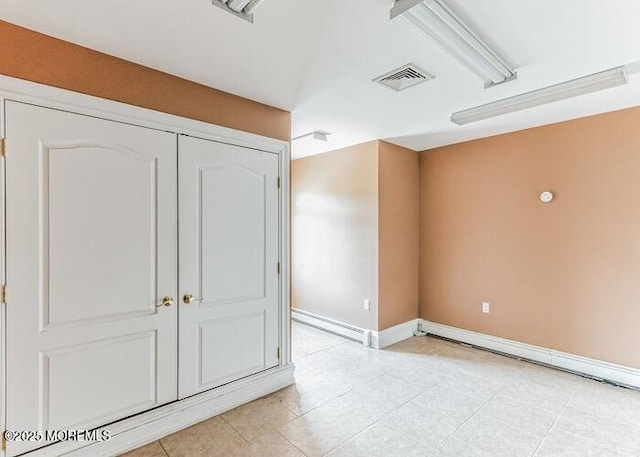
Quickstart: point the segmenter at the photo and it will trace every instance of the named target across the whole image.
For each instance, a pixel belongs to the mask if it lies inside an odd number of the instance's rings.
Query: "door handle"
[[[170,296],[164,296],[161,303],[156,305],[158,308],[163,306],[168,307],[174,304],[174,298]]]
[[[201,301],[204,299],[195,297],[190,293],[188,293],[183,296],[183,300],[185,304],[188,304],[194,301]]]

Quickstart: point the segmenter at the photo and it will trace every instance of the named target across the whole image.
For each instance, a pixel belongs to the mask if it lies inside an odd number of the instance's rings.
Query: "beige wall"
[[[640,108],[626,110],[459,144],[421,153],[420,160],[421,199],[420,276],[420,297],[421,317],[429,320],[634,367],[640,368],[640,186]],[[544,204],[537,198],[543,190],[553,190],[557,197],[551,204]],[[491,302],[491,314],[481,314],[481,301]]]
[[[382,330],[417,318],[419,305],[418,301],[419,279],[419,157],[417,152],[381,141],[379,145],[379,260],[378,330]]]
[[[419,160],[417,152],[383,142],[376,141],[292,161],[293,277],[293,307],[366,329],[381,330],[418,318]],[[371,300],[371,311],[364,310],[364,299]]]
[[[0,74],[14,77],[181,116],[288,141],[290,137],[290,113],[123,60],[16,26],[0,20]]]
[[[323,154],[294,160],[292,166],[292,307],[310,312],[366,329],[377,329],[377,264],[378,214],[378,151],[377,142],[371,142]],[[371,299],[371,311],[364,311],[364,299]]]

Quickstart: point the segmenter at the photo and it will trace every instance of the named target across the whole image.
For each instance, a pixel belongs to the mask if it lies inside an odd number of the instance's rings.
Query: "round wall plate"
[[[548,203],[552,201],[554,197],[553,193],[549,191],[545,191],[540,194],[540,200],[545,203]]]

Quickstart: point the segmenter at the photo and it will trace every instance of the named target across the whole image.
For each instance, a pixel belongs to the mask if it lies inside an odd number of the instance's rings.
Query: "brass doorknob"
[[[159,307],[164,306],[168,307],[174,304],[174,298],[170,296],[164,296],[161,303],[156,306]]]
[[[193,296],[191,293],[188,293],[184,295],[183,298],[184,303],[188,304],[194,301],[201,301],[202,299],[203,298],[198,298]]]

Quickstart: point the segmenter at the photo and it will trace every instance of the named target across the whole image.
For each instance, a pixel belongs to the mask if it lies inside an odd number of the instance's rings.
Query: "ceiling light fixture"
[[[325,142],[329,141],[328,140],[328,136],[332,134],[331,133],[323,131],[318,130],[292,139],[291,141],[294,141],[309,137],[314,140]]]
[[[217,6],[241,18],[253,23],[253,13],[258,6],[264,1],[262,0],[212,0],[213,5]]]
[[[627,73],[624,65],[598,73],[557,84],[483,105],[451,114],[451,121],[460,126],[506,114],[523,110],[542,105],[623,85],[628,83]]]
[[[395,4],[391,10],[391,19],[402,16],[423,33],[430,37],[484,80],[486,88],[516,79],[518,74],[452,11],[443,0],[395,0]]]

